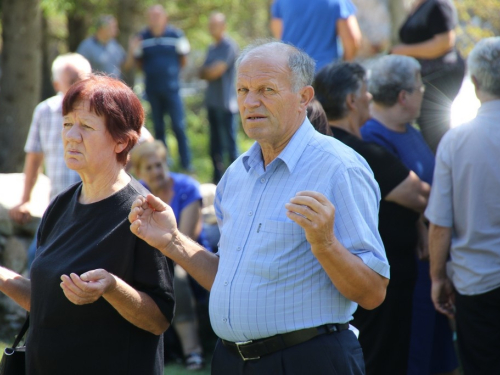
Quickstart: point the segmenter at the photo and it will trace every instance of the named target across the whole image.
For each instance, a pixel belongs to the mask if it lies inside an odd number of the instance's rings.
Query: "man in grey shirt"
[[[443,138],[438,148],[434,178],[429,204],[425,214],[431,223],[429,237],[432,289],[432,299],[437,310],[442,313],[456,318],[459,350],[465,375],[491,374],[500,368],[500,341],[497,336],[500,331],[500,235],[500,128],[499,124],[500,112],[500,37],[481,40],[469,55],[468,66],[481,106],[475,119],[468,123],[449,131]]]
[[[117,42],[115,38],[118,32],[118,27],[116,19],[109,14],[98,17],[96,24],[96,31],[94,35],[82,41],[78,47],[77,52],[85,57],[89,61],[94,72],[102,72],[117,78],[121,78],[121,70],[128,70],[133,67],[134,63],[133,53],[129,45],[129,53],[126,53],[123,47]]]
[[[225,16],[221,13],[214,13],[210,16],[209,25],[209,31],[215,41],[209,47],[205,62],[200,70],[200,78],[207,80],[208,84],[205,101],[210,127],[210,153],[214,167],[213,182],[217,184],[224,172],[225,166],[233,162],[238,156],[236,140],[237,136],[237,127],[234,115],[238,110],[234,85],[235,70],[234,66],[239,50],[237,44],[225,34],[226,25]],[[224,164],[224,155],[227,152],[229,158],[228,163]]]

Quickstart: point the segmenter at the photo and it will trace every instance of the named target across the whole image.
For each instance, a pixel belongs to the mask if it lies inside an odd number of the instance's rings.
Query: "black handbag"
[[[29,315],[25,322],[15,340],[11,348],[5,348],[4,353],[2,359],[0,363],[0,375],[25,375],[26,371],[25,358],[25,346],[18,346],[26,333],[29,326]]]

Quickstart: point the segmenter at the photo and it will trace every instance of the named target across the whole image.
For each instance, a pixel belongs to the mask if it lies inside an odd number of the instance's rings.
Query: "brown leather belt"
[[[245,361],[258,359],[263,356],[267,355],[310,340],[315,337],[320,335],[343,331],[349,329],[349,323],[344,323],[342,324],[328,324],[317,327],[309,328],[276,335],[267,338],[240,342],[233,342],[222,340],[223,345],[241,357]]]

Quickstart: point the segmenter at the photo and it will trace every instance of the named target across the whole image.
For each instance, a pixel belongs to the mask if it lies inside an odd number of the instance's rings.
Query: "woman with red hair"
[[[66,166],[78,172],[82,181],[70,187],[51,202],[42,219],[39,230],[36,255],[29,280],[0,266],[0,290],[30,312],[30,325],[27,342],[26,360],[28,374],[163,374],[163,346],[161,335],[169,326],[173,316],[174,300],[172,284],[173,268],[172,263],[130,232],[127,217],[132,203],[137,196],[149,193],[144,187],[124,171],[128,153],[138,140],[144,119],[144,112],[139,100],[127,86],[119,81],[105,76],[93,76],[73,85],[64,97],[62,134]]]

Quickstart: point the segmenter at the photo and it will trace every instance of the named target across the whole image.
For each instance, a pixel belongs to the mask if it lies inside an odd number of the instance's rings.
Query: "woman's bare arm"
[[[23,308],[28,311],[30,311],[31,292],[31,281],[12,271],[4,267],[0,267],[0,291],[9,297]]]

